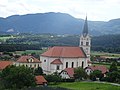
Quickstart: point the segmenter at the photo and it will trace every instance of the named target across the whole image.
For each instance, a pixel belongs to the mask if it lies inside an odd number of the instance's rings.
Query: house
[[[34,68],[42,67],[41,66],[41,61],[32,56],[29,56],[25,55],[27,56],[22,56],[13,64],[17,66],[23,65],[27,67]]]
[[[11,61],[0,61],[0,71],[1,71],[7,67],[8,66],[12,65],[14,63]]]
[[[39,85],[47,85],[47,82],[45,78],[41,75],[37,76],[35,76],[36,84]]]
[[[74,77],[74,68],[67,68],[63,70],[62,70],[60,74],[60,75],[62,79],[73,79]]]
[[[88,33],[88,29],[87,18],[87,16],[85,22],[83,29],[82,35],[80,36],[80,40],[79,44],[80,43],[78,47],[70,46],[55,46],[51,48],[50,47],[47,51],[40,55],[40,60],[42,61],[41,65],[44,72],[44,73],[49,74],[50,74],[54,72],[60,72],[66,68],[75,68],[80,66],[84,68],[91,65],[91,63],[89,63],[90,59],[90,51],[91,43],[91,39]]]
[[[89,75],[90,75],[90,73],[96,70],[100,70],[105,77],[106,75],[106,73],[109,72],[109,71],[106,66],[100,65],[102,66],[97,66],[93,65],[95,66],[89,66],[85,68],[85,72]]]

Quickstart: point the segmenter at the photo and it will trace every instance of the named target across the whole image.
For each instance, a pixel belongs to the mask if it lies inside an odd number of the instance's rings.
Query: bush
[[[35,85],[35,81],[34,76],[31,69],[23,66],[16,66],[18,67],[14,66],[10,66],[6,68],[2,71],[1,77],[3,81],[2,83],[4,84],[5,88],[12,88],[10,89],[16,88],[17,90],[17,88],[21,89],[22,88],[31,86]]]

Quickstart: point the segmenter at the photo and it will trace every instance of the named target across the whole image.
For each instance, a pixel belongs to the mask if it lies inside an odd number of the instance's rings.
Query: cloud
[[[0,0],[0,15],[1,17],[5,17],[16,14],[20,14],[21,15],[31,13],[36,13],[53,12],[61,12],[70,14],[75,17],[78,18],[85,18],[86,12],[88,16],[89,21],[90,20],[109,20],[113,18],[118,18],[120,15],[120,13],[118,12],[120,9],[120,0]]]

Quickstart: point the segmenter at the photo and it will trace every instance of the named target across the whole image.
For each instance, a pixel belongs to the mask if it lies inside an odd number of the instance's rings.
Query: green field
[[[16,54],[25,54],[23,53],[30,54],[32,53],[41,54],[47,50],[45,49],[41,49],[43,50],[31,50],[19,51],[15,51]]]
[[[91,64],[94,65],[98,66],[101,65],[106,66],[109,70],[110,66],[110,64],[106,64],[100,63],[93,63],[95,64]],[[120,69],[120,66],[117,66],[118,69]]]
[[[17,38],[13,36],[7,36],[1,37],[0,35],[0,41],[3,41],[4,42],[8,39],[13,38]]]
[[[103,56],[116,57],[120,57],[120,54],[113,53],[101,52],[93,51],[92,50],[91,55],[96,56],[96,55]]]
[[[90,82],[74,82],[70,83],[63,83],[56,85],[52,85],[55,87],[61,87],[70,89],[75,90],[120,90],[120,86],[116,86],[109,84],[105,83],[107,84],[102,83]]]

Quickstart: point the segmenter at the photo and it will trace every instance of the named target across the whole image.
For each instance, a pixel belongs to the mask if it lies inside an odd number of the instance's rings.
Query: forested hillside
[[[49,34],[22,34],[23,35],[13,36],[17,38],[13,38],[7,39],[4,43],[3,41],[1,45],[0,43],[0,51],[13,50],[13,51],[16,50],[24,50],[33,49],[38,50],[42,48],[43,47],[49,47],[57,45],[59,46],[63,45],[64,46],[79,46],[79,37],[81,36],[77,35],[63,35],[59,36],[61,35]],[[92,50],[96,51],[100,51],[111,52],[120,53],[120,34],[116,34],[118,35],[109,35],[97,36],[93,36],[92,39]]]
[[[68,14],[62,13],[57,13],[52,12],[48,13],[40,13],[36,14],[20,15],[15,15],[5,18],[0,18],[0,34],[5,34],[12,33],[10,34],[23,33],[34,33],[32,34],[39,33],[46,33],[63,34],[75,34],[79,35],[82,31],[83,26],[84,22],[84,20],[83,19],[79,19],[75,18],[72,16]],[[120,34],[120,19],[114,19],[107,22],[101,21],[89,21],[89,17],[88,16],[88,21],[89,31],[91,35],[95,35],[95,36],[107,34]]]

